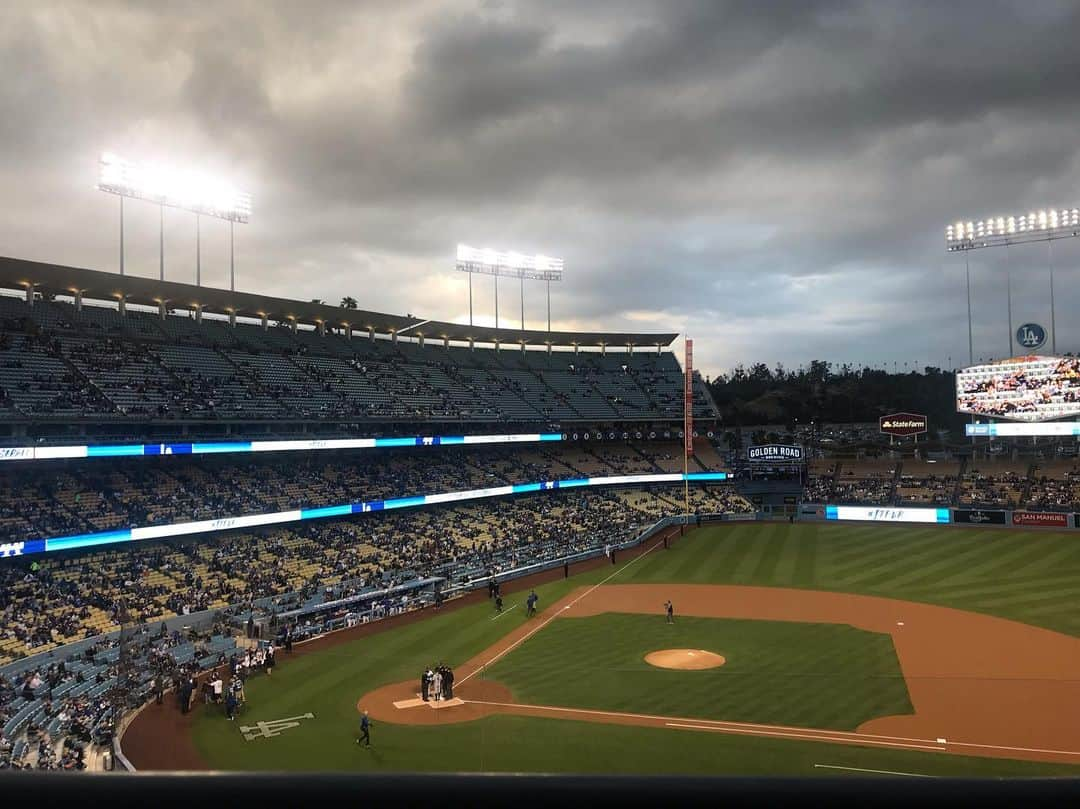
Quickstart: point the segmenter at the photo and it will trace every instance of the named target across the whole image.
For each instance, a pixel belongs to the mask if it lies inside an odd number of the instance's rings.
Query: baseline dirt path
[[[463,706],[435,711],[425,707],[397,710],[392,702],[416,697],[417,683],[409,682],[387,686],[363,696],[357,704],[379,720],[404,724],[430,724],[470,720],[501,713],[766,736],[938,751],[948,753],[1080,764],[1080,639],[1000,618],[925,604],[858,595],[779,588],[696,585],[636,585],[602,584],[576,590],[456,670],[458,678],[454,696],[466,701]],[[845,624],[891,635],[915,710],[914,715],[882,717],[866,722],[855,733],[517,704],[506,687],[483,676],[484,669],[557,618],[581,617],[606,612],[645,613],[664,619],[657,606],[670,597],[675,603],[676,615]]]

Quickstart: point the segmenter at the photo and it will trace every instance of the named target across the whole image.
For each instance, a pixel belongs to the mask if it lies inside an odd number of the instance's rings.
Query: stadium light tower
[[[551,281],[561,281],[564,267],[563,260],[541,255],[530,256],[512,252],[504,253],[489,249],[476,249],[460,243],[457,247],[456,269],[469,274],[469,325],[473,326],[472,274],[476,273],[493,276],[495,285],[495,305],[496,329],[499,325],[498,308],[498,276],[520,279],[521,299],[521,330],[525,331],[524,300],[524,280],[541,280],[547,283],[547,330],[551,331],[550,285]]]
[[[101,154],[98,190],[120,196],[120,274],[124,275],[124,239],[123,202],[125,197],[143,200],[159,206],[159,276],[164,281],[164,207],[172,207],[194,213],[196,217],[196,284],[201,286],[201,216],[205,215],[229,221],[230,227],[230,289],[235,292],[235,262],[234,223],[249,223],[252,206],[251,194],[240,191],[230,184],[187,169],[180,169],[155,163],[138,164],[124,159],[111,152]]]
[[[946,252],[965,252],[982,248],[1005,247],[1007,259],[1009,246],[1046,241],[1049,275],[1051,352],[1056,354],[1056,316],[1054,292],[1054,274],[1052,244],[1055,240],[1080,236],[1080,208],[1073,207],[1038,211],[1020,215],[988,217],[977,221],[958,221],[945,227]],[[968,288],[969,360],[973,363],[970,285],[970,266],[966,259]],[[1011,312],[1011,272],[1007,269],[1010,356],[1013,352],[1013,335]]]

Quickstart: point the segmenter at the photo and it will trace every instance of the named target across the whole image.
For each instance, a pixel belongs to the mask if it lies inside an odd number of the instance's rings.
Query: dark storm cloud
[[[555,320],[567,327],[686,330],[697,338],[700,362],[707,372],[757,360],[792,365],[812,359],[920,365],[967,359],[963,260],[943,254],[943,225],[953,219],[1076,202],[1080,8],[1071,3],[647,2],[387,2],[361,3],[11,4],[0,10],[0,175],[5,253],[107,268],[115,265],[115,210],[92,189],[96,155],[103,149],[205,165],[253,189],[254,222],[239,233],[241,285],[295,297],[359,296],[364,306],[450,319],[467,316],[465,285],[451,267],[457,241],[560,255],[567,259],[567,280],[552,291]],[[1046,320],[1044,247],[974,257],[977,356],[1005,353],[1004,271],[1014,273],[1014,320]],[[1080,304],[1079,247],[1059,246],[1059,350],[1080,348],[1066,313]],[[129,266],[152,275],[156,255],[149,213],[134,211]],[[169,221],[170,271],[182,279],[191,272],[191,224],[178,213]],[[222,281],[223,234],[211,228],[204,237],[210,283]],[[518,318],[518,289],[507,283],[500,308]],[[541,291],[527,290],[530,324],[542,319]],[[492,312],[490,286],[477,286],[477,311]]]

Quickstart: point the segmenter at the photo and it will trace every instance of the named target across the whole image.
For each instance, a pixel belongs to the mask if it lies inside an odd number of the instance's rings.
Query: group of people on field
[[[455,677],[452,669],[448,666],[441,664],[433,668],[427,668],[421,676],[421,697],[426,702],[453,699],[453,686]]]

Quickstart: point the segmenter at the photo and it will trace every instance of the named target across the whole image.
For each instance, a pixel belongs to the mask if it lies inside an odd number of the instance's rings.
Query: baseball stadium
[[[259,804],[516,805],[834,805],[1068,806],[1080,800],[1080,493],[1080,216],[1075,131],[1078,7],[1005,1],[988,10],[930,3],[456,0],[141,4],[47,1],[0,5],[0,708],[0,791],[9,805],[126,805],[165,798]]]
[[[690,340],[681,358],[670,350],[676,334],[500,332],[5,258],[2,337],[0,372],[9,428],[4,458],[4,756],[8,768],[228,771],[493,772],[791,775],[1058,776],[1080,772],[1080,639],[1074,604],[1080,572],[1073,461],[997,458],[991,444],[918,445],[928,419],[911,413],[759,443],[766,430],[726,430],[709,386],[693,372]],[[831,448],[824,433],[849,437]]]

